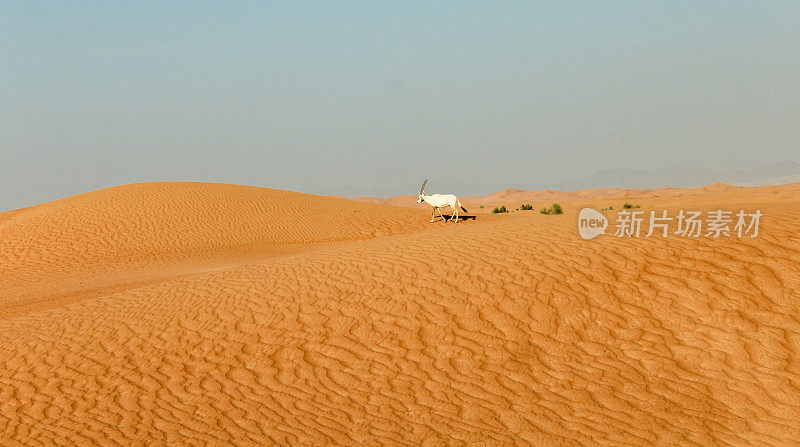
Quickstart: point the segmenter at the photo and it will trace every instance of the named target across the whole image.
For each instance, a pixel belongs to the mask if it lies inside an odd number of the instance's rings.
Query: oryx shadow
[[[465,220],[476,220],[477,215],[459,215],[458,217],[458,221]],[[441,217],[437,214],[433,222],[434,223],[442,221],[442,217]],[[449,222],[451,219],[451,215],[445,215],[444,218],[444,222]],[[454,221],[455,219],[456,218],[452,218]]]

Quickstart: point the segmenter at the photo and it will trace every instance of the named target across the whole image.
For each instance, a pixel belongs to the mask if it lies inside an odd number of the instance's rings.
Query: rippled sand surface
[[[536,196],[473,198],[465,205],[477,218],[458,223],[427,223],[431,211],[244,186],[195,183],[144,183],[111,188],[0,214],[0,445],[666,445],[798,445],[800,434],[800,185],[744,189],[714,185],[696,190],[615,190],[547,197],[564,204],[565,215],[550,217],[531,210],[493,216],[476,204],[530,200]],[[587,242],[577,235],[577,213],[582,206],[616,207],[634,198],[644,210],[761,210],[763,215],[758,238],[617,238],[607,234]]]

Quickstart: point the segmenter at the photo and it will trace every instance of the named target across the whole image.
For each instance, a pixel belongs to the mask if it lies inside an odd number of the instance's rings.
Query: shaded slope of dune
[[[354,445],[793,445],[800,436],[800,304],[800,242],[796,231],[800,207],[797,203],[761,207],[768,217],[756,239],[577,239],[574,209],[559,217],[524,213],[460,225],[428,226],[429,230],[317,247],[304,252],[251,260],[217,271],[200,273],[0,321],[0,438],[22,442],[127,444]],[[747,203],[748,197],[730,195],[723,199],[731,204]]]
[[[227,265],[240,259],[300,251],[321,244],[372,238],[425,228],[422,211],[373,205],[279,190],[226,184],[165,182],[132,184],[95,191],[8,213],[0,221],[0,293],[0,304],[15,303],[20,306],[39,295],[51,296],[66,291],[73,295],[84,289],[99,289],[107,292],[109,286],[120,283],[137,284],[152,277],[172,276]]]
[[[201,183],[142,183],[104,189],[21,210],[0,224],[2,262],[7,274],[16,270],[31,271],[30,260],[38,260],[37,268],[68,270],[76,265],[127,262],[140,259],[149,261],[187,257],[196,258],[207,252],[259,252],[277,245],[353,240],[382,236],[404,231],[418,223],[420,214],[405,210],[371,206],[346,200],[328,198],[292,192],[245,186]]]

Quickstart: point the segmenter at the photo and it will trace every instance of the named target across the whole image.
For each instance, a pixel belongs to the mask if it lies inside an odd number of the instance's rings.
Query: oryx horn
[[[428,180],[427,178],[423,183],[421,187],[420,192],[419,194],[422,195],[423,193],[424,188]]]

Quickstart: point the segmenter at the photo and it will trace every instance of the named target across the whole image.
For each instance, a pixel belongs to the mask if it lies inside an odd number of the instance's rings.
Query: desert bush
[[[519,209],[522,210],[533,210],[534,208],[532,204],[522,204]]]
[[[493,214],[502,213],[506,213],[508,212],[507,208],[503,205],[503,206],[493,208],[492,211]]]
[[[625,209],[640,208],[640,205],[634,205],[627,202],[623,205],[624,210]]]
[[[540,211],[541,214],[554,215],[558,215],[563,214],[563,210],[560,204],[558,203],[553,203],[553,205],[549,208],[542,208]]]

